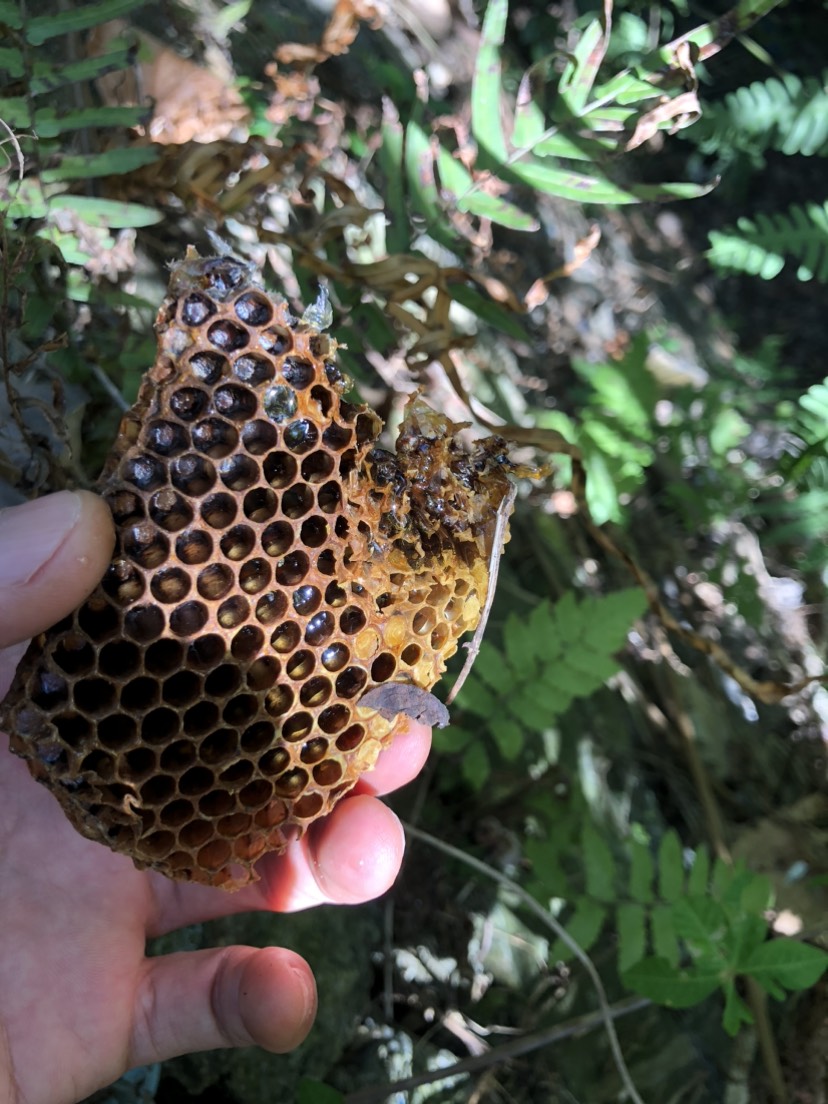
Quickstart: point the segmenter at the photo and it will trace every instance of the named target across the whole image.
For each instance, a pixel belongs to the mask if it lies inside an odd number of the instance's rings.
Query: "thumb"
[[[281,1054],[295,1048],[305,1039],[316,1013],[316,988],[311,970],[301,957],[289,950],[276,947],[263,948],[231,946],[225,948],[174,953],[145,960],[145,975],[136,995],[132,1040],[128,1060],[130,1066],[147,1065],[183,1054],[220,1048],[256,1045]]]
[[[112,518],[104,500],[86,491],[62,491],[21,505],[0,510],[0,648],[14,644],[50,627],[78,606],[101,579],[111,556],[114,541]]]

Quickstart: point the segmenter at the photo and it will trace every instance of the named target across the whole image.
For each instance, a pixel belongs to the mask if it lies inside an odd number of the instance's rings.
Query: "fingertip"
[[[329,818],[310,829],[309,840],[318,883],[328,901],[340,904],[355,904],[374,899],[388,890],[398,875],[404,851],[405,837],[401,823],[394,813],[378,800],[370,795],[355,795],[342,801]]]
[[[317,992],[314,977],[308,965],[298,954],[286,949],[273,947],[260,950],[250,955],[243,968],[239,988],[239,1015],[247,1033],[254,1043],[274,1053],[285,1053],[299,1046],[307,1036],[315,1019],[317,1007]]]
[[[355,790],[357,794],[381,795],[389,793],[411,782],[419,773],[425,764],[431,749],[432,737],[432,728],[410,719],[404,728],[394,736],[391,742],[381,753],[373,770],[362,776]]]

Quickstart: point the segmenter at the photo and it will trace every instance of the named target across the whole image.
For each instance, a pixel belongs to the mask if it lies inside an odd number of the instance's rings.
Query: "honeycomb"
[[[456,426],[415,398],[408,403],[394,454],[376,446],[382,423],[374,411],[343,399],[348,383],[336,365],[336,342],[325,333],[321,306],[299,319],[260,288],[250,267],[226,257],[200,258],[192,248],[172,272],[169,292],[156,321],[159,348],[133,408],[126,413],[98,486],[114,517],[118,543],[101,584],[75,613],[32,642],[1,713],[14,752],[26,759],[32,775],[50,788],[81,833],[173,878],[235,889],[256,876],[252,865],[266,852],[282,849],[353,786],[407,719],[359,704],[364,693],[395,681],[428,690],[435,684],[462,634],[476,626],[486,595],[498,510],[510,487],[497,437],[462,448]]]

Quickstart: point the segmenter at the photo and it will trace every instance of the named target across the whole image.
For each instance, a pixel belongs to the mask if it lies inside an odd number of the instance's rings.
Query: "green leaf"
[[[652,908],[650,915],[651,934],[653,949],[656,955],[677,966],[680,960],[680,951],[673,924],[673,916],[672,907],[668,905],[657,905]]]
[[[623,973],[643,958],[646,947],[646,928],[645,924],[646,912],[642,905],[635,903],[625,903],[617,905],[616,914],[616,924],[618,939],[618,970]]]
[[[51,64],[35,63],[33,77],[30,88],[32,95],[39,95],[72,84],[93,80],[107,73],[124,69],[131,63],[134,52],[128,45],[106,54],[69,63],[58,68]]]
[[[482,218],[486,218],[499,225],[512,229],[525,232],[533,232],[539,230],[540,224],[535,218],[498,196],[488,194],[478,189],[469,193],[458,201],[458,209]]]
[[[543,653],[544,640],[532,637],[526,630],[526,623],[516,615],[509,615],[504,627],[504,643],[506,655],[513,670],[519,677],[526,679],[535,666],[536,656]]]
[[[458,699],[463,709],[478,716],[488,719],[497,714],[498,710],[497,701],[488,688],[471,674]]]
[[[455,754],[463,750],[475,738],[472,733],[458,726],[450,725],[444,729],[434,729],[433,736],[433,747],[438,753]]]
[[[517,758],[524,746],[524,732],[519,724],[509,718],[495,717],[490,721],[489,729],[500,752],[506,760],[511,761]]]
[[[787,938],[779,938],[757,947],[742,967],[743,972],[751,976],[774,997],[782,997],[782,988],[790,990],[800,990],[815,985],[828,966],[828,954],[822,949]]]
[[[747,1007],[738,995],[733,981],[731,980],[724,985],[725,999],[725,1005],[722,1022],[725,1031],[732,1037],[736,1036],[742,1023],[753,1024],[753,1018]]]
[[[18,78],[23,76],[24,70],[23,56],[19,50],[13,47],[0,47],[0,69],[8,78]],[[6,22],[1,19],[0,22]]]
[[[476,140],[496,161],[506,162],[508,153],[501,117],[501,69],[500,50],[503,44],[508,10],[508,0],[489,0],[481,31],[481,37],[474,69],[471,97],[471,111],[472,131]]]
[[[673,830],[668,830],[663,836],[659,847],[658,860],[659,895],[665,902],[675,902],[682,895],[684,883],[684,871],[682,857],[682,847],[677,833]]]
[[[553,117],[580,116],[586,105],[606,50],[605,31],[600,21],[595,20],[586,27],[577,43],[561,76],[558,86],[558,92],[563,110],[559,108],[553,113]]]
[[[159,151],[154,147],[132,147],[113,150],[100,154],[67,156],[62,159],[57,167],[41,172],[41,179],[44,184],[76,179],[88,179],[130,173],[143,166],[155,162],[159,157]]]
[[[72,211],[90,225],[116,229],[123,228],[139,228],[157,224],[163,217],[162,212],[137,204],[85,196],[61,195],[52,198],[48,204],[49,214],[54,215],[57,211],[64,210]]]
[[[389,254],[407,252],[410,245],[409,222],[405,202],[403,163],[404,133],[396,107],[388,97],[383,97],[381,140],[377,153],[377,158],[383,173],[384,183],[383,194],[387,213],[386,246]]]
[[[676,936],[686,941],[691,954],[697,957],[703,953],[721,953],[721,945],[727,932],[727,923],[724,910],[718,902],[707,896],[681,897],[673,905],[673,925]]]
[[[461,763],[461,769],[464,780],[476,791],[480,791],[488,778],[491,770],[488,756],[484,747],[479,740],[470,745],[464,754]]]
[[[129,128],[142,124],[152,115],[152,109],[145,107],[108,107],[102,106],[85,108],[59,116],[52,107],[40,109],[35,113],[34,130],[38,137],[42,139],[54,138],[61,134],[88,128],[106,128],[110,127]]]
[[[740,902],[742,909],[746,912],[761,915],[773,904],[774,892],[772,881],[767,875],[759,874],[754,874],[750,882],[742,891]]]
[[[710,852],[704,845],[700,845],[696,850],[693,857],[693,862],[689,872],[687,884],[687,893],[692,896],[699,896],[707,894],[710,871]]]
[[[481,645],[473,667],[474,675],[481,680],[496,693],[509,689],[509,672],[504,667],[501,654],[492,644],[484,640]]]
[[[680,969],[659,956],[644,959],[623,973],[622,980],[627,987],[659,1004],[674,1008],[686,1008],[698,1004],[719,987],[719,974],[711,970],[704,972],[694,969]]]
[[[654,866],[649,847],[636,840],[630,840],[630,861],[629,892],[631,897],[636,901],[649,904],[653,899],[653,890]]]
[[[613,902],[617,896],[614,885],[615,875],[615,865],[611,851],[601,835],[590,821],[585,821],[581,836],[581,859],[583,863],[587,893],[598,901]]]
[[[303,1078],[299,1085],[295,1104],[343,1104],[345,1098],[339,1091],[323,1083],[311,1079]]]
[[[97,26],[107,21],[120,18],[145,5],[148,0],[104,0],[100,4],[86,3],[70,9],[32,18],[25,24],[25,37],[33,45],[37,46],[52,38],[73,33]]]
[[[585,952],[591,948],[601,934],[607,911],[605,907],[587,898],[583,898],[578,902],[574,912],[565,925],[567,933]],[[570,961],[573,956],[569,948],[558,939],[550,950],[551,961]]]
[[[3,0],[0,3],[0,23],[8,28],[17,30],[21,28],[23,24],[23,16],[20,4],[12,2],[12,0]]]

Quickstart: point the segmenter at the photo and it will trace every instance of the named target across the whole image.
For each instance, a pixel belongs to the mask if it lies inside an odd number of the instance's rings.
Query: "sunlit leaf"
[[[763,944],[755,949],[752,955],[742,966],[743,971],[756,979],[772,996],[781,997],[784,989],[793,990],[804,989],[816,984],[828,966],[828,953],[819,948],[787,938],[781,938]]]
[[[504,39],[508,8],[508,0],[489,0],[481,32],[481,37],[474,69],[471,97],[472,130],[475,138],[496,161],[503,162],[507,161],[508,153],[501,117],[501,67],[500,52]]]
[[[159,154],[156,147],[136,147],[111,150],[100,154],[65,156],[56,167],[41,172],[41,182],[46,183],[76,179],[86,179],[125,174],[158,160]]]
[[[86,3],[63,10],[31,18],[25,24],[25,37],[31,44],[37,46],[52,38],[78,32],[124,16],[146,4],[149,0],[104,0],[99,3]]]

